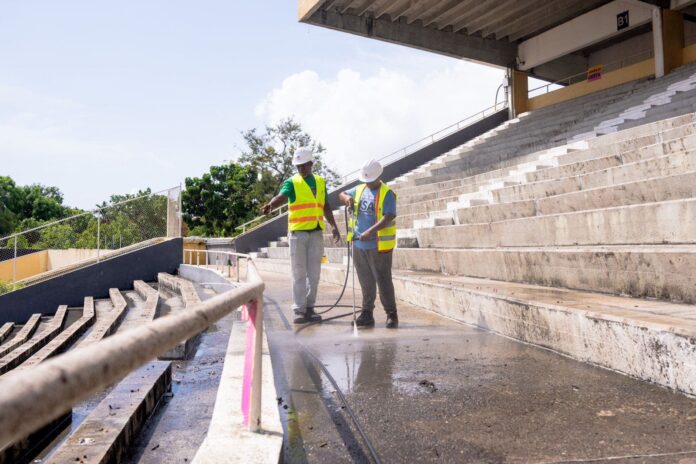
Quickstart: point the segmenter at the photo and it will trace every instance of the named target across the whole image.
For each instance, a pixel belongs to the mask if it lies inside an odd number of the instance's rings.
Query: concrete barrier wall
[[[85,296],[92,296],[96,298],[108,298],[110,288],[131,289],[134,280],[155,281],[159,272],[174,273],[182,261],[183,244],[182,239],[176,238],[112,258],[97,264],[90,265],[36,284],[0,296],[0,323],[9,322],[24,323],[34,313],[53,314],[59,305],[81,306]]]
[[[450,150],[461,145],[478,136],[498,126],[508,120],[508,110],[504,109],[427,146],[401,159],[384,166],[382,180],[388,182],[395,179],[432,160]],[[286,215],[282,215],[245,234],[236,237],[235,247],[237,252],[246,253],[257,250],[267,245],[267,243],[287,234],[287,220]],[[357,180],[341,187],[329,193],[329,202],[334,207],[339,207],[338,196],[341,192],[358,184]],[[360,167],[356,165],[356,170]]]
[[[17,258],[16,263],[16,279],[19,280],[39,274],[48,270],[48,251],[42,250]],[[15,260],[11,259],[0,262],[0,281],[12,282],[15,271]]]
[[[47,250],[48,254],[48,259],[47,270],[53,270],[77,263],[87,259],[96,258],[98,251],[95,249],[76,249],[56,250],[50,249],[52,250]],[[105,251],[112,251],[110,250],[102,250],[102,254]]]

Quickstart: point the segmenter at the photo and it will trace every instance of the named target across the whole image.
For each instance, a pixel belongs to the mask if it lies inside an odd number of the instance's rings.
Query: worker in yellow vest
[[[350,229],[354,234],[349,233],[348,241],[355,240],[353,244],[355,269],[362,291],[362,311],[355,324],[360,327],[372,327],[375,323],[373,312],[377,289],[387,317],[386,328],[398,328],[398,319],[392,275],[392,252],[396,244],[396,194],[380,179],[383,169],[379,161],[371,160],[363,165],[358,179],[363,183],[352,189],[341,193],[339,197],[346,207],[353,208],[355,221]]]
[[[311,148],[298,148],[293,155],[292,163],[296,166],[298,173],[283,183],[279,193],[268,203],[262,207],[263,214],[268,214],[277,207],[286,202],[289,204],[288,225],[288,233],[293,284],[292,290],[293,300],[292,308],[295,314],[294,323],[298,324],[310,322],[318,322],[322,317],[315,313],[314,308],[321,269],[321,263],[324,252],[323,231],[325,227],[324,216],[331,226],[333,238],[337,243],[341,238],[327,197],[326,183],[323,177],[312,174],[313,154]]]

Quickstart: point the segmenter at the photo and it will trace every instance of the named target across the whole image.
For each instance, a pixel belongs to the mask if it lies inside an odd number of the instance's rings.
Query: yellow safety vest
[[[377,232],[377,240],[378,252],[390,252],[396,247],[396,225],[394,220],[391,224]],[[383,205],[386,195],[392,191],[385,183],[381,183],[379,194],[375,200],[376,222],[380,222],[383,217]],[[360,198],[368,184],[362,184],[357,186],[354,201],[354,215],[358,214]],[[350,223],[350,231],[347,236],[347,241],[352,241],[353,233],[357,224],[357,220],[355,216]]]
[[[316,187],[316,198],[307,183],[299,173],[290,178],[293,184],[295,195],[295,201],[289,203],[288,227],[290,231],[301,231],[314,230],[319,226],[323,231],[325,227],[324,218],[324,201],[326,197],[326,192],[325,181],[321,176],[315,175]]]

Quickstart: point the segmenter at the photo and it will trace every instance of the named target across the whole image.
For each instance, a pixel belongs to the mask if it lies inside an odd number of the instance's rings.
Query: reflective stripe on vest
[[[396,224],[394,219],[390,225],[382,229],[377,232],[377,243],[379,252],[388,252],[394,249],[396,245]],[[376,222],[379,222],[383,217],[383,204],[386,196],[391,190],[386,184],[381,183],[379,194],[375,199]],[[354,214],[357,214],[361,197],[367,185],[363,184],[357,186],[354,201]],[[353,218],[350,223],[350,231],[346,240],[351,241],[353,236],[353,232],[357,224],[357,219]],[[396,194],[392,192],[395,196]]]
[[[326,196],[325,181],[321,176],[315,175],[316,187],[316,197],[307,183],[302,176],[298,173],[291,178],[295,194],[295,201],[289,203],[288,227],[290,231],[315,230],[318,226],[323,230],[325,226],[323,214],[324,204],[324,200]]]

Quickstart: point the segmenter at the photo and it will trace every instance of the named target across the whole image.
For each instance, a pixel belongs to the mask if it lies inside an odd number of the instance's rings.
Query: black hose
[[[343,305],[339,304],[343,297],[346,289],[351,269],[351,263],[352,255],[350,242],[346,240],[347,255],[348,257],[344,283],[340,294],[335,302],[331,305],[315,305],[315,308],[328,308],[322,311],[317,311],[316,314],[324,314],[336,308],[353,308],[355,305]],[[311,326],[320,324],[325,322],[342,318],[353,315],[353,312],[352,312],[326,318],[319,321],[309,322],[295,330],[295,334],[297,334]],[[347,237],[349,231],[348,218],[348,208],[344,206],[344,217]],[[362,309],[354,311],[357,314],[361,313]]]
[[[322,311],[317,311],[316,314],[324,314],[328,312],[337,307],[342,307],[339,304],[342,299],[346,289],[350,272],[351,261],[352,257],[350,242],[346,240],[347,258],[347,262],[346,273],[343,286],[341,292],[338,297],[334,304],[330,305],[316,305],[315,308],[329,308]],[[344,206],[344,216],[346,231],[346,239],[348,234],[349,230],[348,219],[348,208]]]

